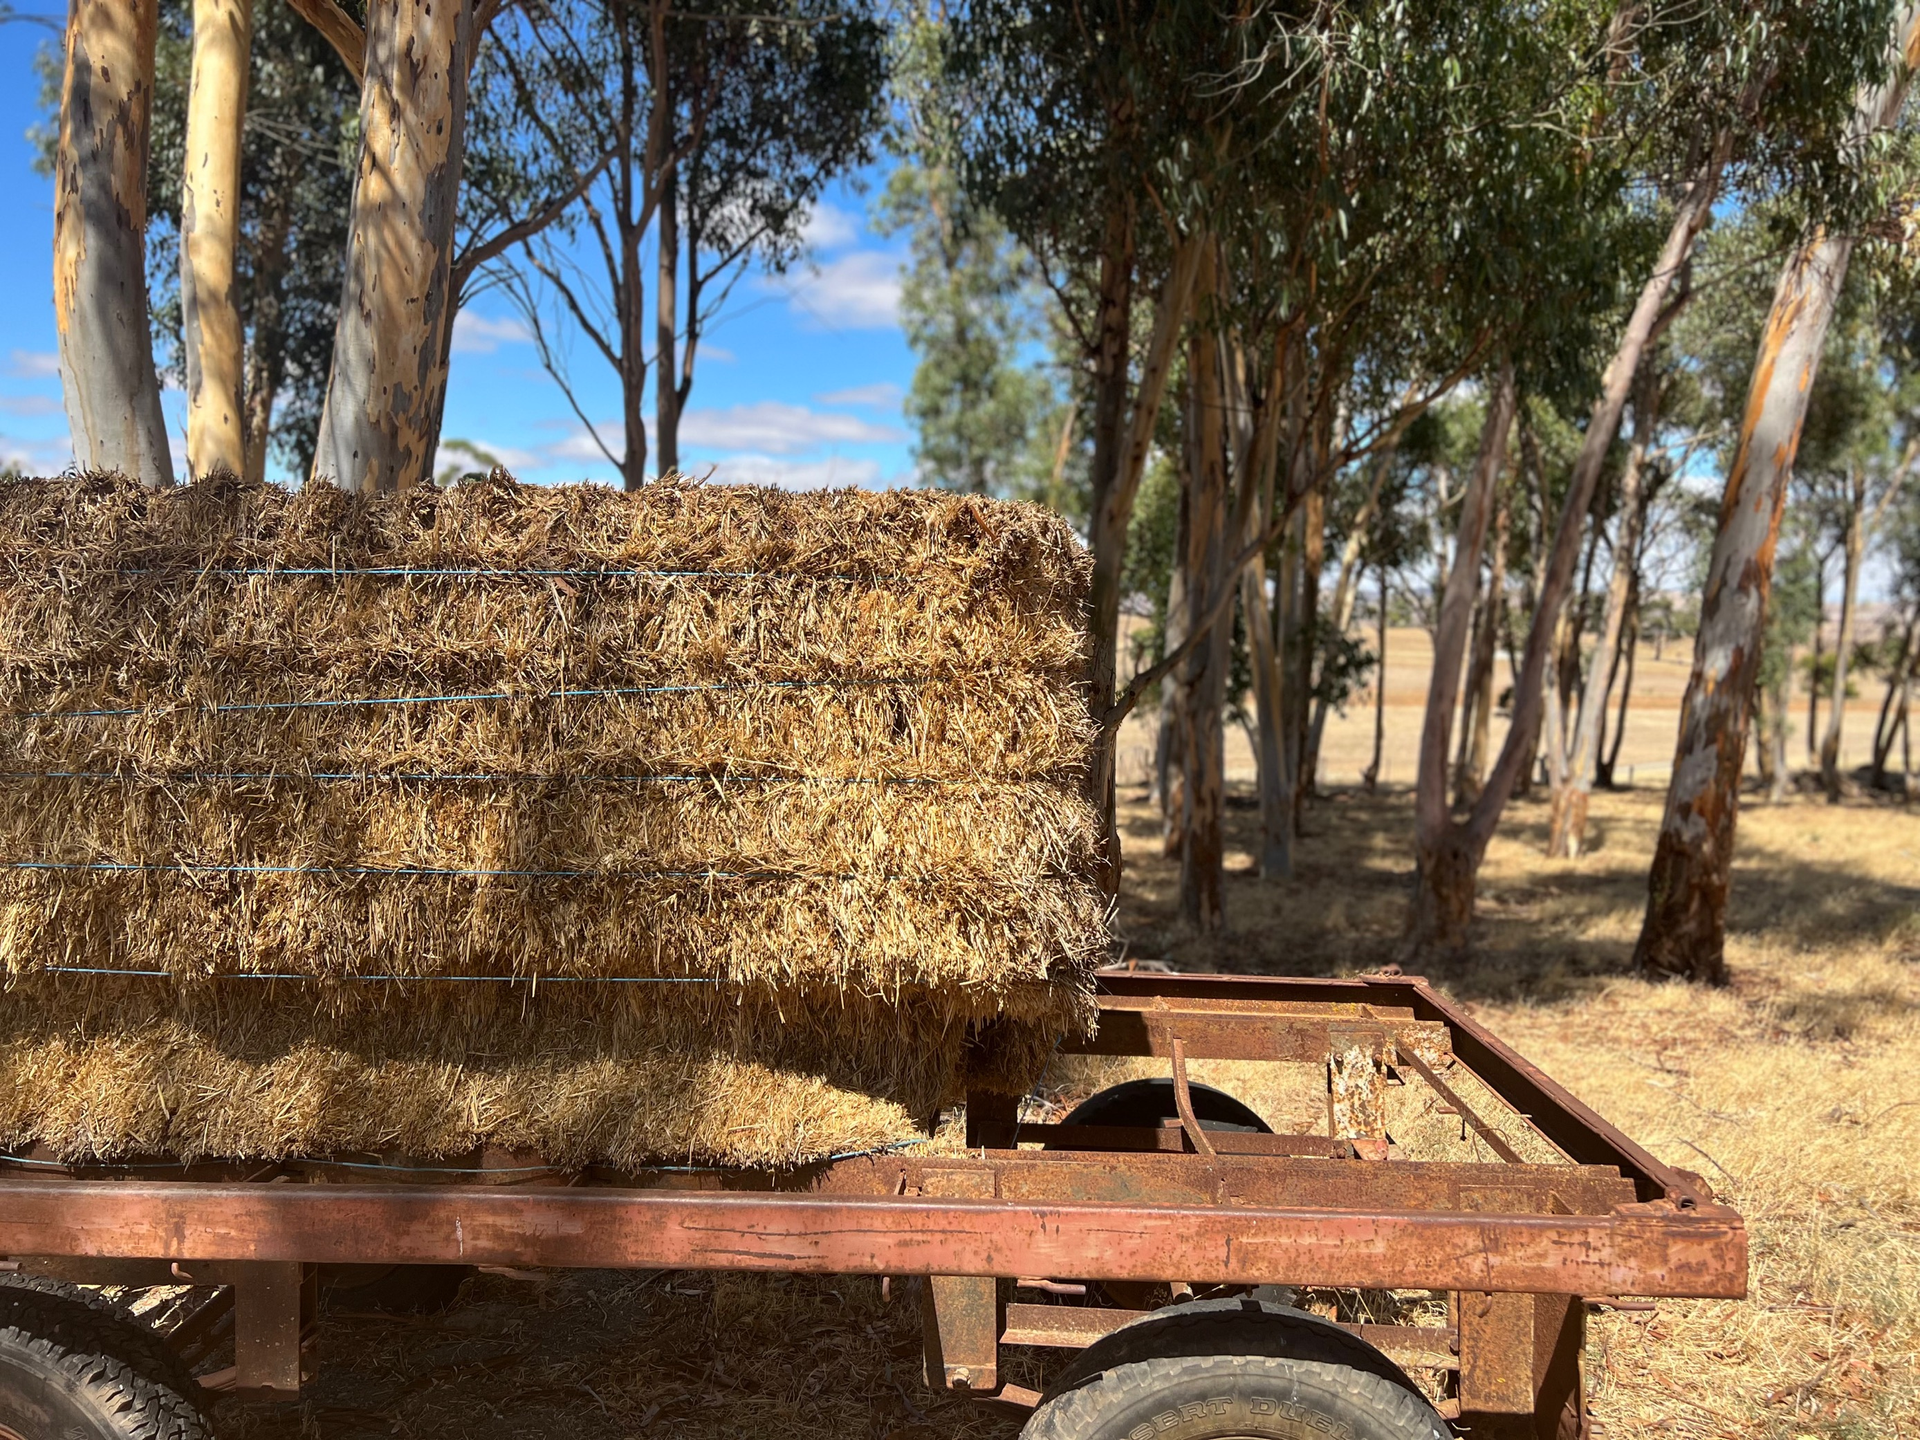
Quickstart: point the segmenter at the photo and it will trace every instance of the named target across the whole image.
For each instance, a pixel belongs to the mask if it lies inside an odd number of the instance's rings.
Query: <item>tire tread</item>
[[[194,1397],[195,1382],[157,1334],[105,1297],[45,1278],[8,1275],[0,1285],[0,1345],[77,1384],[112,1418],[114,1440],[212,1440],[213,1428]]]

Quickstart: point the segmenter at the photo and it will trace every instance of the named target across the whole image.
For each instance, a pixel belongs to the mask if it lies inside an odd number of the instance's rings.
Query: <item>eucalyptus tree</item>
[[[284,6],[270,5],[256,11],[250,33],[250,69],[235,198],[230,300],[239,329],[242,476],[263,479],[271,451],[295,476],[309,474],[332,350],[358,134],[359,84],[334,49],[311,24]],[[180,257],[184,220],[193,12],[186,0],[163,0],[160,15],[149,183],[151,219],[147,234],[154,329],[169,353],[161,374],[187,387],[186,265]],[[190,432],[189,466],[201,474],[208,467],[193,460]]]
[[[1090,615],[1090,702],[1107,731],[1088,784],[1106,816],[1106,884],[1117,887],[1119,856],[1114,817],[1112,733],[1117,725],[1115,655],[1128,530],[1207,239],[1195,179],[1214,164],[1228,104],[1202,77],[1217,73],[1234,23],[1203,0],[1157,5],[1140,0],[1095,10],[1026,0],[973,0],[951,11],[944,82],[959,104],[954,146],[965,189],[1001,218],[1034,259],[1055,295],[1089,395],[1089,539],[1094,561]]]
[[[1026,253],[990,206],[980,203],[961,182],[955,139],[959,98],[949,89],[944,61],[947,27],[924,9],[916,9],[896,26],[891,77],[896,102],[887,142],[898,161],[874,210],[884,234],[908,233],[910,252],[902,283],[900,318],[918,361],[904,407],[919,436],[914,458],[928,483],[984,494],[1021,495],[1045,492],[1035,481],[1036,442],[1058,408],[1054,385],[1029,354],[1046,336],[1048,298]],[[1072,449],[1070,428],[1061,448]]]
[[[1465,820],[1453,822],[1442,799],[1444,752],[1432,759],[1433,784],[1422,784],[1415,816],[1419,872],[1408,932],[1414,949],[1458,950],[1465,943],[1478,865],[1520,772],[1531,764],[1547,699],[1542,688],[1603,467],[1643,353],[1669,305],[1674,284],[1721,195],[1778,185],[1784,174],[1821,174],[1833,157],[1849,99],[1864,70],[1877,70],[1868,37],[1879,31],[1885,6],[1865,0],[1693,4],[1634,4],[1598,17],[1586,7],[1570,7],[1566,23],[1589,40],[1573,52],[1585,57],[1585,84],[1559,90],[1556,110],[1568,132],[1580,136],[1582,174],[1641,177],[1627,198],[1666,205],[1662,239],[1612,347],[1559,515],[1546,544],[1507,737],[1486,785]]]
[[[1810,221],[1782,271],[1761,339],[1722,502],[1668,795],[1649,881],[1649,903],[1633,962],[1641,973],[1725,983],[1724,928],[1738,798],[1778,526],[1808,401],[1857,237],[1833,206],[1833,195],[1813,192]],[[1876,208],[1872,179],[1878,140],[1898,120],[1920,48],[1920,5],[1887,6],[1836,2],[1833,53],[1806,45],[1807,71],[1828,81],[1851,80],[1852,105],[1838,108],[1818,88],[1800,136],[1832,157],[1825,174],[1842,182],[1856,174],[1863,182],[1851,208],[1855,222]]]
[[[187,401],[187,461],[190,474],[203,475],[219,470],[238,475],[244,471],[243,332],[237,301],[240,177],[253,22],[252,0],[194,0],[193,39],[180,228],[180,288]]]
[[[53,289],[60,370],[76,463],[83,470],[114,470],[152,486],[172,484],[173,470],[149,334],[144,239],[147,210],[146,184],[158,21],[156,0],[69,0],[54,170]]]
[[[798,257],[805,220],[828,180],[867,159],[880,121],[885,68],[883,30],[870,5],[813,0],[742,0],[720,13],[677,13],[666,0],[546,0],[514,19],[513,40],[487,59],[494,69],[480,117],[502,162],[474,189],[503,214],[512,211],[520,167],[573,177],[578,196],[551,225],[489,252],[485,266],[529,324],[538,352],[590,439],[632,489],[648,474],[647,385],[654,381],[658,469],[677,467],[679,419],[692,389],[700,339],[750,257],[778,270]],[[573,337],[613,372],[620,390],[620,435],[609,441],[589,413],[568,359]]]

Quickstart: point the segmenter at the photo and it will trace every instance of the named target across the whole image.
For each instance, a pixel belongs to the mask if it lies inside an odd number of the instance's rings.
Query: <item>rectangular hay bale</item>
[[[210,481],[155,494],[111,477],[0,482],[0,1143],[76,1158],[452,1155],[493,1144],[570,1162],[790,1164],[900,1140],[967,1081],[1022,1089],[1062,1034],[1091,1023],[1091,970],[1106,954],[1106,907],[1094,879],[1099,822],[1083,793],[1093,737],[1084,694],[1087,555],[1047,511],[934,492],[808,494],[663,482],[631,495],[593,486],[536,487],[495,479],[385,498]]]

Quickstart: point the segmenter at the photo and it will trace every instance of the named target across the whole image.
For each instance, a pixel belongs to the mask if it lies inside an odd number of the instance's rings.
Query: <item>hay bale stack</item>
[[[1089,973],[1105,951],[1105,909],[1092,878],[1098,824],[1082,793],[1092,737],[1083,691],[1086,556],[1063,524],[1041,510],[926,492],[809,494],[661,483],[638,494],[494,480],[391,498],[209,482],[155,495],[104,477],[0,484],[0,1142],[74,1157],[455,1155],[485,1144],[535,1151],[560,1163],[791,1163],[901,1138],[965,1077],[1021,1088],[1062,1033],[1091,1020]]]

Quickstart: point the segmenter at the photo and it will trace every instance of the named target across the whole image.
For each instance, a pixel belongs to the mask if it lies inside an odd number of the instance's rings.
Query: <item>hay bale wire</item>
[[[1041,510],[928,493],[811,495],[666,484],[628,496],[595,487],[538,488],[505,480],[390,498],[218,482],[153,494],[114,479],[0,483],[0,963],[20,1080],[121,1064],[137,1089],[163,1054],[194,1075],[215,1073],[236,1024],[282,1038],[285,1055],[230,1079],[243,1095],[292,1085],[289,1056],[331,1054],[334,1041],[285,1027],[343,1025],[367,1006],[364,977],[418,977],[378,1022],[426,1047],[404,1064],[433,1066],[504,1020],[498,995],[453,977],[697,977],[729,986],[731,1052],[699,1063],[789,1075],[893,1107],[889,1124],[972,1072],[1015,1089],[1066,1029],[1090,1022],[1089,971],[1106,952],[1105,906],[1092,881],[1098,823],[1082,794],[1092,738],[1083,689],[1086,556],[1061,523]],[[18,1029],[19,986],[52,969],[161,971],[145,1038],[121,996],[106,1030]],[[920,1058],[879,1067],[902,1090],[823,1078],[782,1048],[796,1012],[838,1018],[839,1047],[885,1038]],[[648,986],[618,1003],[700,1054],[715,1013],[691,986]],[[265,1155],[335,1131],[225,1113],[197,1129]],[[124,1152],[155,1124],[141,1099],[115,1129],[53,1126],[66,1140]],[[878,1123],[850,1097],[848,1137],[807,1122],[757,1153],[801,1156],[801,1133],[834,1150]],[[638,1122],[634,1135],[734,1156],[724,1130]],[[255,979],[262,974],[312,978],[311,994],[280,1019]],[[387,1086],[406,1065],[321,1064]],[[902,1006],[891,1028],[842,1023],[876,1004]],[[541,1094],[552,1065],[529,1057],[512,1072]],[[519,1121],[446,1128],[464,1147]],[[520,1034],[501,1053],[552,1056],[554,1043]],[[709,1069],[699,1083],[721,1095],[743,1090]],[[385,1133],[400,1122],[371,1119],[353,1134]]]

